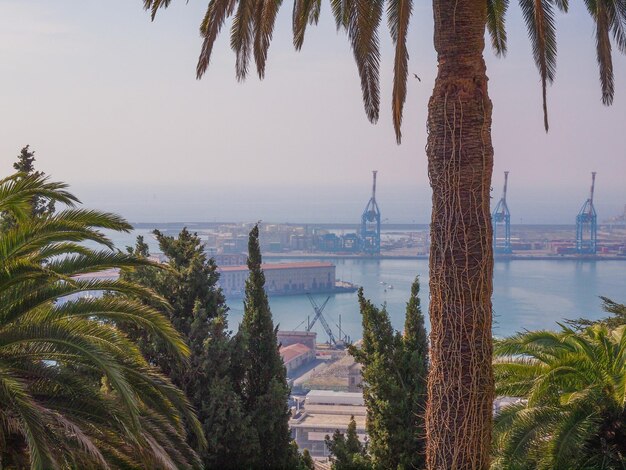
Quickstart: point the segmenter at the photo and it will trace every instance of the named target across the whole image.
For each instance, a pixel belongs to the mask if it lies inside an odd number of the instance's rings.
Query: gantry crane
[[[593,201],[595,184],[596,172],[592,172],[592,181],[589,198],[584,203],[576,218],[576,252],[580,254],[596,254],[597,250],[597,216]]]
[[[493,238],[493,248],[495,253],[506,254],[512,253],[511,242],[510,213],[506,199],[507,192],[508,178],[509,171],[504,171],[504,187],[502,197],[497,204],[492,214]]]
[[[307,326],[307,332],[311,331],[318,318],[321,323],[329,338],[329,344],[334,345],[337,343],[335,338],[330,327],[327,322],[323,314],[323,311],[327,304],[330,299],[329,295],[320,307],[311,294],[307,293],[307,296],[315,312],[315,315],[313,319]]]
[[[363,252],[370,254],[380,254],[381,228],[381,214],[376,199],[376,183],[377,171],[373,171],[373,178],[372,195],[366,206],[361,218],[360,238],[362,246],[361,248]]]

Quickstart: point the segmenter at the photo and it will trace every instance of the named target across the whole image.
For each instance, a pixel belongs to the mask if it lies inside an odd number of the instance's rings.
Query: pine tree
[[[29,145],[25,145],[21,150],[13,166],[16,171],[29,175],[38,176],[42,176],[46,173],[39,171],[35,171],[34,162],[35,162],[34,151],[31,151]],[[36,195],[31,198],[31,215],[34,217],[41,217],[51,215],[55,212],[55,201]],[[17,224],[15,219],[11,214],[3,213],[0,216],[0,232],[4,231]]]
[[[249,274],[245,288],[244,315],[239,334],[245,346],[243,360],[244,364],[242,390],[244,411],[252,419],[252,425],[258,437],[259,451],[251,468],[264,469],[290,469],[298,466],[290,447],[291,438],[288,423],[289,418],[288,401],[290,391],[286,379],[286,371],[280,354],[277,339],[277,330],[274,326],[267,296],[264,289],[265,279],[261,266],[262,261],[258,237],[259,233],[258,224],[250,231],[248,247],[248,263]]]
[[[379,309],[364,297],[362,288],[358,294],[363,326],[363,340],[360,349],[350,345],[349,351],[362,366],[364,398],[367,410],[367,430],[370,438],[369,449],[374,467],[382,469],[424,468],[424,430],[423,413],[425,408],[428,359],[428,345],[419,298],[419,278],[412,284],[410,300],[407,304],[404,335],[394,331],[385,307]]]
[[[168,349],[159,339],[136,330],[129,332],[130,336],[137,339],[144,354],[150,362],[160,367],[185,393],[196,411],[208,442],[207,448],[199,452],[206,469],[237,469],[249,467],[252,456],[258,451],[256,436],[250,429],[250,418],[245,415],[240,396],[237,392],[239,379],[237,373],[240,344],[229,337],[225,300],[217,285],[218,278],[217,267],[212,259],[207,259],[202,243],[196,234],[183,229],[177,238],[166,236],[158,231],[154,232],[162,252],[167,256],[169,269],[138,268],[131,272],[123,272],[121,277],[132,279],[154,290],[169,301],[172,308],[168,314],[172,323],[185,339],[192,353],[188,363],[180,364],[173,361]],[[138,256],[149,257],[148,246],[142,237],[138,237],[136,247],[128,251]]]

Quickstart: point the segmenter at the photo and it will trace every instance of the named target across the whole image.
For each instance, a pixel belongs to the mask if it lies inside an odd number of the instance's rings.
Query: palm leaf
[[[487,29],[490,35],[493,48],[498,56],[502,56],[506,55],[507,49],[507,37],[505,25],[505,19],[509,4],[509,0],[487,0]]]
[[[296,50],[300,50],[304,42],[306,29],[308,24],[318,24],[321,7],[321,0],[294,0],[294,4],[292,17],[293,41]]]
[[[236,57],[236,76],[239,81],[245,80],[248,72],[249,62],[252,51],[255,31],[255,13],[257,5],[260,0],[239,0],[235,14],[232,22],[230,39],[231,47],[235,53]]]
[[[406,99],[409,54],[407,48],[407,36],[409,23],[412,11],[412,0],[389,0],[387,11],[388,17],[388,23],[393,41],[396,48],[395,52],[394,69],[394,82],[392,98],[392,108],[394,127],[398,145],[401,141],[401,126],[403,113],[403,109]]]
[[[549,126],[548,122],[547,99],[547,84],[553,82],[556,70],[556,57],[557,51],[555,21],[552,0],[520,0],[519,3],[523,14],[532,46],[534,59],[539,71],[542,83],[542,96],[543,102],[544,124],[545,130],[548,131]]]
[[[265,74],[265,66],[269,48],[272,38],[277,14],[283,0],[257,0],[256,10],[254,46],[254,54],[257,71],[260,79],[263,79]]]
[[[200,79],[206,71],[210,62],[212,52],[215,41],[225,21],[233,12],[236,0],[211,0],[209,4],[204,18],[201,24],[200,33],[203,38],[203,42],[200,55],[198,61],[196,71],[197,78]]]

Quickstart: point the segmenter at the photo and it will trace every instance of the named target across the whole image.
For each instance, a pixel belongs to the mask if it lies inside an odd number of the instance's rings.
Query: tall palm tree
[[[494,469],[529,469],[562,470],[593,469],[626,469],[626,327],[622,326],[613,330],[604,325],[599,324],[579,332],[563,327],[559,333],[542,331],[519,334],[496,344],[495,376],[497,393],[524,398],[522,403],[504,408],[495,419]]]
[[[430,273],[431,365],[429,379],[429,404],[426,415],[428,465],[430,469],[453,468],[483,469],[488,467],[493,392],[491,328],[492,324],[492,231],[489,206],[493,155],[491,136],[492,105],[488,95],[486,68],[483,57],[485,28],[489,31],[493,48],[499,56],[506,53],[505,16],[510,0],[433,0],[434,20],[434,45],[438,55],[438,73],[428,111],[428,171],[433,194],[431,230]],[[414,0],[329,0],[338,29],[345,29],[351,44],[360,78],[366,114],[375,123],[379,115],[379,26],[386,8],[389,28],[395,47],[392,111],[397,140],[401,140],[401,126],[408,71],[407,33]],[[204,40],[197,65],[198,79],[207,71],[215,41],[227,18],[233,16],[229,41],[236,55],[236,72],[239,80],[244,80],[250,69],[250,59],[254,59],[259,77],[263,78],[275,21],[282,0],[210,0],[199,31]],[[545,126],[548,130],[546,87],[554,79],[556,58],[555,10],[568,11],[568,0],[519,0],[532,44],[534,59],[541,75]],[[599,66],[603,103],[611,104],[613,97],[612,41],[622,53],[626,52],[626,3],[622,0],[584,0],[596,27],[597,59]],[[307,26],[318,22],[322,0],[294,0],[293,19],[294,46],[298,49],[302,47]],[[172,0],[144,0],[144,5],[154,17],[159,9],[167,7]]]
[[[144,359],[138,349],[114,324],[122,322],[149,330],[163,339],[181,361],[189,352],[180,337],[163,315],[133,298],[145,296],[166,307],[153,292],[129,282],[80,276],[113,268],[131,268],[149,263],[115,251],[111,242],[100,230],[129,231],[132,227],[122,219],[112,214],[73,208],[77,199],[65,190],[65,184],[47,182],[42,176],[17,174],[0,180],[0,213],[8,213],[17,223],[0,235],[0,467],[44,469],[55,468],[190,468],[199,466],[198,456],[186,445],[185,421],[202,442],[202,431],[184,395]],[[35,195],[66,204],[69,208],[44,218],[32,218],[30,205]],[[93,296],[99,292],[118,292],[121,296]],[[82,242],[88,242],[100,248],[89,248]]]

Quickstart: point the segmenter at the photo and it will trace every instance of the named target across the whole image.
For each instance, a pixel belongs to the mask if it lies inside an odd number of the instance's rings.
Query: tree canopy
[[[426,404],[426,385],[428,370],[428,344],[419,297],[419,278],[415,278],[411,288],[411,296],[406,308],[405,330],[403,334],[394,331],[385,306],[378,308],[365,298],[361,288],[358,293],[363,329],[363,341],[358,347],[350,346],[349,351],[362,366],[364,400],[367,408],[367,431],[370,438],[368,448],[374,468],[385,469],[425,468],[425,454],[424,412]]]
[[[493,469],[606,469],[622,469],[626,460],[626,355],[626,326],[610,329],[601,323],[578,332],[562,325],[560,332],[540,331],[522,333],[498,342],[495,349],[496,390],[499,395],[522,398],[520,402],[506,407],[495,417]]]
[[[181,423],[184,418],[202,447],[205,443],[201,428],[182,392],[143,358],[137,345],[114,325],[123,321],[160,338],[173,356],[183,362],[190,352],[178,333],[159,311],[137,300],[142,298],[167,309],[165,300],[152,291],[132,282],[87,276],[113,268],[135,268],[152,265],[148,261],[114,251],[112,242],[100,230],[128,231],[132,228],[125,220],[112,214],[73,207],[79,200],[66,190],[66,184],[50,182],[40,175],[19,173],[0,180],[0,211],[7,213],[17,222],[0,234],[0,443],[0,458],[3,467],[30,467],[34,469],[114,467],[139,468],[190,468],[199,466],[199,458],[186,443],[186,432]],[[34,216],[31,203],[34,195],[66,205],[66,209],[46,217]],[[104,292],[117,292],[115,298],[98,296]],[[82,242],[90,242],[98,248],[89,248]]]

